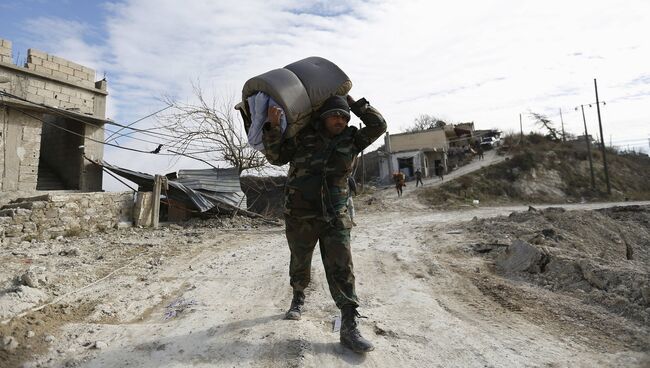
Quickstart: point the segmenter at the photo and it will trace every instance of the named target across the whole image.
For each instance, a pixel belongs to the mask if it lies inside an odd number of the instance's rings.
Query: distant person
[[[422,174],[422,173],[419,168],[415,171],[416,183],[416,187],[418,187],[418,183],[422,185],[423,187]]]
[[[405,179],[405,175],[401,172],[397,172],[393,174],[393,179],[395,183],[395,187],[399,198],[400,197],[401,197],[403,193],[403,187],[406,186]]]
[[[483,149],[479,146],[477,150],[478,159],[481,160],[485,159],[484,158],[484,153]]]

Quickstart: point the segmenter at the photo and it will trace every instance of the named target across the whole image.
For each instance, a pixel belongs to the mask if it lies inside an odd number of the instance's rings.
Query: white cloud
[[[643,0],[631,0],[620,4],[602,0],[582,1],[430,1],[265,1],[188,1],[181,4],[172,0],[128,0],[109,5],[105,25],[105,44],[91,46],[80,36],[88,27],[70,22],[54,42],[69,58],[79,59],[108,70],[112,116],[128,122],[157,109],[161,104],[156,99],[165,93],[184,99],[191,99],[191,83],[197,80],[217,93],[238,94],[247,78],[308,56],[319,55],[336,62],[354,80],[353,96],[366,96],[388,119],[390,132],[401,131],[421,113],[435,114],[456,121],[474,121],[478,127],[519,130],[519,113],[524,113],[524,129],[535,128],[526,114],[528,110],[545,113],[558,122],[561,107],[567,130],[580,135],[583,120],[573,107],[594,101],[593,78],[598,77],[601,99],[608,102],[602,113],[606,138],[612,133],[614,141],[649,136],[650,128],[647,106],[650,99],[650,79],[646,64],[650,57],[650,46],[645,38],[650,32],[650,3]],[[169,166],[165,159],[145,156],[133,161],[133,155],[108,150],[106,159],[136,169],[161,171]],[[597,132],[595,109],[587,109],[590,132]]]

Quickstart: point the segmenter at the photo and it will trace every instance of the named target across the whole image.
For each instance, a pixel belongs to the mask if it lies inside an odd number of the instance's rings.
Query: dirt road
[[[484,261],[467,251],[467,246],[476,240],[464,230],[463,223],[475,217],[488,217],[526,209],[522,207],[480,208],[458,211],[432,212],[417,204],[412,194],[400,200],[401,206],[412,210],[392,213],[366,206],[358,217],[352,240],[358,291],[363,307],[362,333],[376,344],[376,352],[359,356],[339,346],[337,333],[332,332],[332,319],[339,313],[330,297],[318,250],[314,256],[312,284],[307,293],[307,308],[300,322],[281,319],[291,299],[287,276],[289,253],[281,226],[252,229],[174,229],[147,231],[126,238],[143,246],[143,253],[158,249],[161,255],[122,257],[124,261],[111,267],[115,274],[60,301],[70,310],[60,313],[61,323],[52,323],[41,315],[44,326],[24,324],[14,328],[36,329],[33,343],[47,339],[45,352],[24,366],[127,367],[340,367],[354,365],[373,367],[543,367],[648,366],[649,356],[616,334],[600,335],[582,321],[569,322],[545,309],[544,300],[554,295],[536,289],[527,300],[506,300],[492,289],[506,285],[489,273]],[[640,327],[637,336],[647,339],[650,332]],[[575,205],[570,208],[588,208],[602,205]],[[386,194],[386,203],[397,200]]]

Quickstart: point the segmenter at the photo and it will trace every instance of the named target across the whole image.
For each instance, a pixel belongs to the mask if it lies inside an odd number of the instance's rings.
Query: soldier
[[[347,179],[351,173],[352,163],[355,157],[386,131],[386,123],[380,113],[370,105],[366,99],[355,100],[350,97],[333,96],[329,98],[306,126],[294,137],[283,140],[279,125],[281,110],[274,107],[268,109],[268,122],[264,125],[263,136],[266,157],[271,164],[278,165],[290,164],[285,190],[285,212],[286,234],[291,254],[290,267],[290,284],[293,289],[293,298],[285,319],[300,320],[305,300],[304,291],[310,281],[310,266],[314,247],[318,241],[331,295],[342,314],[340,343],[356,352],[367,352],[374,349],[373,345],[360,335],[356,318],[360,317],[356,309],[359,305],[356,293],[350,245],[350,231],[352,224],[347,209],[348,184]],[[361,119],[365,127],[361,129],[348,125],[350,118],[350,110]]]
[[[418,183],[420,183],[423,187],[422,174],[422,173],[420,169],[419,168],[415,171],[416,183],[416,187],[418,187]]]

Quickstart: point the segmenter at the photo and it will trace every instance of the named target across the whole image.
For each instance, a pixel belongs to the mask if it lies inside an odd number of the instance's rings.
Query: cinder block
[[[83,67],[84,68],[82,65],[75,63],[71,61],[68,61],[68,66],[76,70],[83,71]]]
[[[44,104],[50,106],[55,107],[59,107],[61,103],[57,100],[53,98],[44,97]]]
[[[67,75],[67,77],[66,79],[70,82],[79,84],[83,79],[79,77],[71,75]]]
[[[0,45],[3,47],[8,48],[12,48],[12,41],[4,39],[0,39]]]
[[[57,93],[61,92],[62,89],[60,85],[54,83],[48,82],[45,85],[45,89],[53,92]]]
[[[62,72],[57,70],[53,70],[52,73],[53,76],[57,78],[59,78],[63,80],[67,80],[68,78],[68,74]]]
[[[94,89],[94,82],[89,80],[82,80],[79,84],[87,88]]]
[[[69,102],[70,100],[70,96],[61,92],[59,93],[58,93],[56,98],[60,101],[65,102]]]
[[[0,56],[7,56],[11,57],[12,53],[12,49],[1,47],[0,48]]]
[[[24,184],[34,183],[34,185],[37,181],[37,174],[26,174],[20,173],[19,178],[19,183]]]
[[[6,56],[2,55],[4,56],[0,56],[0,62],[8,64],[13,64],[13,60],[10,56]]]
[[[84,104],[84,101],[81,99],[77,97],[72,97],[72,95],[69,99],[69,102],[77,107],[78,107]]]
[[[54,92],[44,89],[37,89],[37,90],[36,94],[47,98],[53,98],[54,96]]]
[[[35,65],[35,66],[34,70],[37,72],[43,73],[48,75],[52,75],[53,71],[53,70],[50,69],[39,65]]]
[[[43,60],[42,62],[42,66],[43,66],[50,69],[58,71],[59,69],[59,64],[55,62],[47,60]]]
[[[43,61],[43,59],[37,56],[31,55],[29,55],[27,59],[27,63],[30,64],[30,63],[36,65],[42,65]]]
[[[37,94],[38,88],[33,86],[28,86],[27,88],[27,92],[30,94],[35,94],[33,95]]]
[[[30,48],[30,49],[27,50],[28,57],[31,55],[36,56],[44,60],[48,60],[47,59],[48,54],[42,51],[35,49]]]
[[[63,85],[62,87],[61,85],[61,92],[67,95],[71,96],[75,96],[77,92],[75,91],[77,90],[68,86]]]
[[[41,104],[43,104],[45,100],[46,99],[42,96],[36,95],[37,94],[32,95],[30,94],[26,99],[34,103]]]
[[[53,55],[49,55],[48,59],[60,65],[67,66],[68,66],[69,62],[68,60]]]
[[[89,78],[89,74],[83,71],[75,70],[73,75],[80,78],[84,80],[88,80]]]
[[[34,78],[29,78],[29,85],[34,87],[41,88],[45,88],[45,82]]]
[[[60,71],[69,75],[74,75],[74,69],[71,68],[67,66],[60,64],[59,67],[59,71]]]

